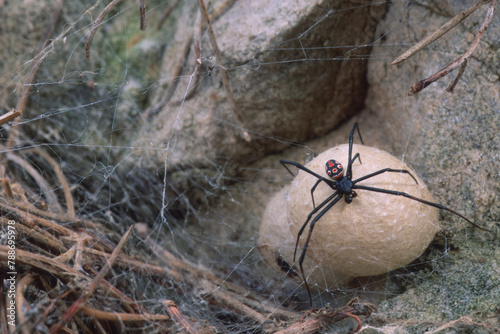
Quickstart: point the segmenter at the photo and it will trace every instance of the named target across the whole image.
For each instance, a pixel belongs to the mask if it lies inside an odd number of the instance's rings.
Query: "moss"
[[[500,310],[500,279],[498,273],[498,258],[500,258],[500,250],[496,247],[485,247],[486,244],[491,245],[490,241],[463,240],[457,243],[457,249],[446,254],[446,262],[442,261],[435,262],[433,273],[401,295],[382,303],[377,311],[389,318],[398,319],[437,321],[447,321],[457,319],[463,316],[472,315],[483,318],[496,315]]]

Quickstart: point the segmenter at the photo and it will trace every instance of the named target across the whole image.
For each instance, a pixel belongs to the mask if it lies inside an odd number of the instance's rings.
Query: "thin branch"
[[[172,320],[169,316],[161,314],[153,314],[145,313],[141,314],[127,313],[107,312],[99,310],[85,306],[82,306],[80,311],[87,315],[95,318],[100,320],[120,322],[130,322],[151,321]]]
[[[490,2],[492,0],[482,0],[482,1],[460,13],[456,15],[437,30],[433,33],[426,37],[402,54],[391,63],[391,65],[395,65],[404,61],[426,47],[439,38],[445,34],[450,30],[461,22],[476,10],[483,5]]]
[[[2,125],[8,122],[21,115],[21,111],[13,109],[13,110],[10,111],[0,116],[0,125]]]
[[[52,189],[43,176],[33,166],[21,157],[10,152],[6,153],[6,158],[11,161],[19,165],[33,178],[40,188],[44,195],[48,205],[52,211],[59,213],[63,212],[62,208],[57,198]]]
[[[172,318],[183,327],[184,331],[183,330],[184,333],[193,334],[199,333],[199,331],[194,328],[187,320],[178,308],[176,304],[173,301],[169,300],[163,300],[162,303]]]
[[[201,42],[202,28],[201,11],[198,11],[195,21],[194,25],[193,40],[193,44],[195,55],[196,60],[197,58],[198,64],[195,69],[195,76],[194,81],[190,90],[186,95],[185,100],[189,99],[193,97],[200,82],[202,69],[201,58]]]
[[[74,202],[70,187],[68,182],[58,163],[46,152],[40,149],[36,148],[37,149],[33,149],[33,152],[41,156],[51,166],[55,173],[60,183],[63,190],[66,202],[67,214],[68,218],[72,220],[76,218],[74,206]]]
[[[222,283],[216,283],[222,281],[217,275],[209,270],[194,264],[186,260],[181,260],[155,242],[153,238],[149,238],[149,228],[143,224],[135,224],[135,230],[138,236],[143,239],[146,246],[150,248],[153,253],[172,271],[178,270],[183,272],[181,278],[183,284],[189,284],[198,289],[205,291],[204,298],[215,304],[229,308],[239,313],[260,323],[267,321],[271,316],[286,318],[290,316],[289,312],[284,312],[277,308],[273,308],[271,314],[267,315],[262,315],[246,305],[246,301],[248,292],[233,283],[226,281]],[[175,280],[179,281],[179,277],[171,276]],[[260,305],[260,309],[265,309],[265,305]],[[246,299],[245,301],[237,300],[240,298]]]
[[[175,78],[179,77],[182,73],[183,66],[186,56],[188,55],[192,39],[192,35],[188,38],[182,38],[182,44],[180,47],[175,59],[174,59],[171,67],[173,70],[171,77]],[[143,117],[146,119],[152,115],[158,112],[162,107],[166,105],[168,101],[172,98],[177,88],[177,83],[173,84],[170,84],[164,93],[161,94],[160,100],[149,107],[144,111]],[[183,35],[183,31],[180,30],[176,33],[179,35]]]
[[[87,61],[90,61],[90,46],[92,42],[94,36],[97,30],[102,22],[106,16],[121,0],[114,0],[106,6],[94,22],[90,32],[87,38],[87,40],[85,46],[85,57]]]
[[[5,175],[5,166],[3,165],[2,167],[3,171],[2,184],[5,194],[8,198],[13,198],[14,196],[14,195],[10,181]]]
[[[223,305],[228,308],[243,314],[253,320],[260,324],[264,323],[269,317],[254,310],[237,299],[226,291],[221,291],[218,286],[207,280],[205,280],[199,284],[207,291],[207,294],[202,297],[206,298],[210,297],[216,300],[218,305]]]
[[[22,220],[23,224],[30,228],[34,229],[38,227],[51,230],[60,235],[59,237],[69,236],[73,236],[75,232],[62,225],[51,219],[46,219],[38,215],[38,212],[30,207],[25,207],[21,208],[22,205],[18,205],[17,203],[13,206],[0,202],[0,211],[4,217],[12,217],[9,219],[15,219]],[[68,220],[66,217],[60,220],[60,221],[64,222]]]
[[[18,323],[22,324],[26,324],[28,318],[27,313],[30,313],[32,310],[28,302],[27,303],[24,297],[24,294],[30,284],[34,281],[35,277],[29,273],[22,276],[17,283],[16,300],[17,315],[17,319]],[[33,328],[28,328],[31,326],[22,326],[20,332],[24,334],[25,333],[27,334],[30,329],[33,330]]]
[[[455,69],[460,66],[470,57],[477,47],[483,34],[486,30],[493,16],[494,12],[494,8],[498,0],[492,0],[487,12],[485,19],[479,30],[478,30],[472,43],[468,50],[464,54],[453,61],[448,65],[439,71],[429,77],[422,80],[410,87],[408,95],[414,95],[419,92],[432,83],[447,75],[449,73]]]
[[[50,328],[49,332],[54,334],[59,332],[65,325],[81,308],[95,291],[99,285],[101,281],[107,274],[111,268],[116,258],[121,251],[125,243],[128,239],[132,231],[133,227],[132,225],[128,230],[123,236],[106,263],[100,271],[98,275],[92,280],[88,287],[76,301],[70,306],[66,312],[62,317],[62,320],[55,324]]]
[[[139,0],[140,21],[140,29],[144,31],[146,28],[147,23],[146,22],[146,0]]]
[[[241,135],[245,141],[250,142],[251,140],[250,136],[244,127],[242,118],[238,111],[229,81],[222,59],[222,55],[220,51],[212,25],[210,19],[209,15],[203,0],[199,0],[199,6],[208,28],[208,33],[218,61],[220,66],[222,79],[224,85],[235,117],[238,124]]]
[[[45,228],[48,228],[64,236],[71,236],[74,232],[67,227],[77,228],[82,227],[88,230],[98,230],[108,234],[112,234],[112,231],[102,225],[100,225],[91,221],[80,219],[76,219],[73,221],[68,221],[67,216],[58,214],[48,211],[39,209],[33,206],[29,203],[25,203],[17,201],[10,201],[0,203],[0,213],[3,209],[4,214],[14,218],[19,217],[27,222],[29,222],[31,227],[38,226]]]
[[[59,252],[66,252],[67,250],[64,244],[58,239],[49,232],[37,227],[29,227],[25,224],[23,224],[23,221],[19,221],[19,223],[16,228],[17,228],[19,233],[25,238],[29,238],[35,241],[37,245],[42,246],[42,245],[51,250]]]
[[[227,11],[237,0],[225,0],[225,1],[219,4],[218,2],[218,7],[214,8],[214,9],[210,16],[212,20],[216,19],[217,18]]]
[[[361,329],[362,325],[359,315],[368,316],[376,310],[375,305],[369,303],[359,302],[356,297],[345,306],[337,309],[321,309],[316,311],[312,311],[299,319],[296,323],[280,331],[276,332],[276,334],[310,334],[315,333],[327,326],[349,317],[357,321],[357,327],[350,332],[356,333]]]
[[[158,31],[162,26],[168,17],[169,17],[173,10],[180,1],[181,0],[175,0],[174,2],[170,4],[170,6],[166,9],[159,22],[157,27]]]
[[[59,278],[64,282],[69,282],[75,279],[85,277],[81,273],[77,271],[70,266],[48,257],[38,254],[32,253],[16,248],[16,264],[23,265],[30,267],[31,270],[39,270],[53,275]],[[9,250],[8,246],[0,245],[0,266],[6,264],[9,256],[8,252]]]
[[[85,46],[85,57],[87,61],[90,61],[90,46],[97,30],[106,16],[116,5],[123,0],[114,0],[106,6],[93,23],[92,27],[87,39]],[[140,29],[145,30],[147,25],[146,20],[146,0],[139,0],[140,24]]]
[[[148,313],[147,309],[140,304],[136,301],[126,295],[120,290],[114,286],[107,280],[103,279],[101,285],[105,290],[110,291],[106,293],[114,298],[120,300],[123,306],[123,309],[129,313],[135,313],[144,314]],[[97,276],[98,272],[95,269],[91,269],[91,273]]]
[[[468,62],[466,58],[465,60],[461,65],[458,73],[455,79],[451,85],[447,88],[446,89],[447,92],[452,93],[458,82],[463,75],[468,64]]]
[[[201,17],[201,11],[199,11],[195,19],[193,31],[188,34],[183,33],[185,29],[178,29],[174,40],[178,41],[182,41],[181,51],[177,52],[173,51],[169,54],[176,58],[168,68],[173,69],[170,77],[176,78],[182,73],[184,66],[185,60],[189,53],[191,44],[193,41],[195,53],[196,65],[193,83],[187,87],[187,93],[183,98],[184,101],[193,97],[199,84],[201,77],[202,70],[205,66],[209,72],[215,66],[211,61],[206,59],[201,56],[201,31],[204,26]],[[161,93],[160,97],[154,100],[159,100],[144,111],[143,117],[147,119],[152,115],[160,111],[172,97],[178,86],[178,81],[174,80],[165,91]],[[225,13],[236,0],[226,0],[213,10],[210,16],[210,21],[213,22]],[[166,11],[158,26],[158,30],[169,15],[170,15],[174,7],[180,0],[175,1]]]

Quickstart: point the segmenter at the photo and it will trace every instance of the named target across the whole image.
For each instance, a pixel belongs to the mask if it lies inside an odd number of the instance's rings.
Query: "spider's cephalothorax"
[[[352,165],[357,158],[361,164],[361,159],[359,153],[352,155],[353,141],[354,134],[356,129],[363,144],[357,123],[354,124],[349,136],[349,142],[347,166],[345,169],[340,162],[332,159],[328,160],[325,165],[326,173],[330,178],[326,178],[296,162],[284,160],[280,160],[280,163],[293,175],[287,165],[292,165],[317,178],[316,182],[311,189],[311,194],[313,210],[308,215],[304,223],[298,231],[294,254],[294,261],[295,261],[298,245],[302,234],[309,224],[309,229],[298,262],[301,274],[309,295],[310,302],[312,307],[312,298],[303,269],[303,263],[314,227],[317,221],[327,212],[343,197],[346,203],[351,203],[356,196],[355,189],[364,191],[382,193],[390,195],[402,196],[415,201],[440,209],[445,210],[463,219],[480,230],[491,231],[481,227],[471,221],[459,213],[440,204],[421,199],[404,192],[362,185],[360,182],[387,172],[400,173],[408,174],[418,185],[417,179],[407,170],[399,169],[385,168],[369,174],[360,177],[354,180],[352,178]],[[321,182],[326,183],[332,190],[332,194],[317,206],[315,205],[314,196],[314,191]]]

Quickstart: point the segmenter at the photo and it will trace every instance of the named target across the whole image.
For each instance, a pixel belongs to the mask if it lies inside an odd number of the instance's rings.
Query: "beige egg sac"
[[[326,289],[334,289],[345,285],[355,277],[378,275],[403,266],[418,258],[427,247],[439,229],[437,209],[405,197],[357,189],[357,195],[349,205],[343,198],[319,219],[315,225],[304,262],[304,272],[310,286],[315,286]],[[286,266],[293,267],[298,272],[298,263],[293,263],[293,254],[298,231],[306,220],[309,213],[314,209],[311,197],[311,189],[318,179],[303,171],[299,171],[291,185],[278,193],[269,203],[265,212],[260,231],[259,248],[266,262],[274,267],[283,269],[283,263],[278,257],[286,261]],[[415,177],[418,183],[408,174],[387,172],[360,182],[361,185],[403,192],[428,201],[435,202],[425,185],[410,168],[401,161],[388,153],[378,149],[360,145],[353,145],[353,156],[359,152],[362,164],[357,159],[352,166],[352,180],[385,168],[406,169]],[[348,144],[328,149],[306,165],[307,168],[328,178],[325,172],[325,162],[330,159],[335,159],[343,165],[346,173],[348,158]],[[313,193],[316,207],[335,191],[322,181]],[[309,229],[308,225],[300,239],[297,254],[298,260]],[[300,275],[295,278],[300,280]]]
[[[287,186],[273,196],[273,198],[269,201],[262,219],[257,246],[259,251],[267,265],[277,270],[285,273],[292,277],[297,276],[297,271],[292,268],[293,262],[293,252],[295,245],[296,236],[294,237],[289,226],[291,222],[286,212],[286,193],[289,186]]]
[[[259,236],[257,244],[258,249],[263,259],[267,265],[277,271],[279,271],[293,279],[298,283],[302,282],[298,264],[294,263],[293,258],[297,235],[292,233],[290,225],[292,223],[286,211],[288,194],[290,186],[287,186],[273,196],[267,205],[259,232]],[[303,265],[305,272],[310,272],[318,265],[309,259],[311,258],[306,258]],[[341,279],[346,282],[349,279],[339,272],[332,275],[330,272],[328,281],[333,281]],[[298,249],[297,258],[300,254],[300,249]],[[324,271],[321,275],[326,275]]]

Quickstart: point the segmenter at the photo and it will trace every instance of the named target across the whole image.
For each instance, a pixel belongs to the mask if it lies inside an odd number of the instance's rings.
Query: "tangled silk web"
[[[467,38],[481,26],[487,6],[483,6],[441,39],[400,66],[388,65],[401,53],[470,5],[423,3],[362,3],[338,2],[261,4],[247,1],[212,1],[207,4],[221,58],[197,2],[147,1],[143,17],[136,1],[108,2],[1,2],[0,113],[21,110],[23,115],[2,125],[2,245],[8,245],[8,220],[17,223],[17,282],[32,270],[36,284],[25,283],[24,299],[31,311],[16,321],[25,320],[41,333],[57,323],[70,306],[106,263],[98,252],[110,254],[131,225],[137,226],[121,250],[131,261],[117,261],[104,278],[122,294],[92,294],[86,305],[92,310],[169,315],[165,318],[130,321],[107,319],[88,310],[69,321],[80,332],[196,332],[200,331],[264,333],[291,327],[308,307],[308,295],[300,281],[294,281],[264,263],[256,246],[260,221],[269,199],[293,179],[279,164],[280,158],[305,163],[329,147],[345,143],[354,118],[358,121],[366,144],[387,150],[404,160],[424,179],[438,202],[448,205],[492,231],[499,223],[498,185],[499,151],[498,75],[492,69],[499,28],[496,16],[452,94],[444,92],[452,77],[431,85],[417,97],[407,97],[408,88],[461,55],[467,48]],[[417,331],[420,326],[473,326],[492,333],[499,309],[498,240],[449,215],[440,215],[441,230],[419,260],[385,275],[358,279],[347,286],[329,291],[312,287],[314,307],[342,307],[355,297],[378,306],[377,318],[362,318],[364,325]],[[22,251],[59,260],[87,278],[79,282],[21,260]],[[22,227],[30,208],[39,215],[66,228],[59,230],[52,225]],[[28,232],[38,229],[54,242],[42,243]],[[337,328],[347,332],[357,326],[351,317]],[[4,283],[9,270],[2,264]],[[146,29],[141,31],[141,18],[146,20]]]

